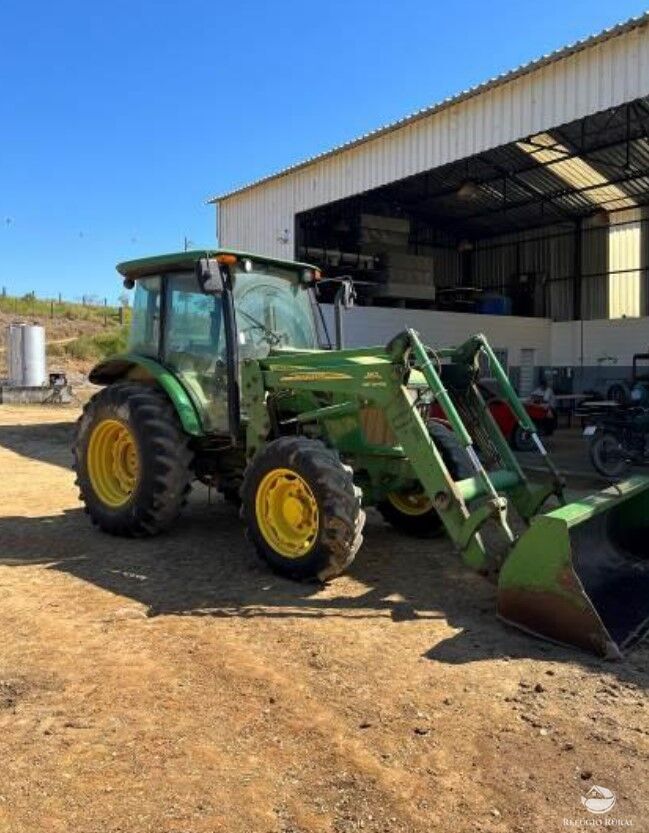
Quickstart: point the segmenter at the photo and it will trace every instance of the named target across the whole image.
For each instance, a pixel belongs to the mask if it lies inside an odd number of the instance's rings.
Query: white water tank
[[[45,353],[45,334],[44,329],[41,325],[21,324],[11,324],[7,329],[7,345],[9,384],[13,386],[28,387],[40,387],[45,385],[47,377]]]
[[[8,371],[8,383],[13,386],[18,385],[22,374],[21,369],[22,341],[22,324],[10,324],[7,328],[6,333],[7,339],[6,348]]]

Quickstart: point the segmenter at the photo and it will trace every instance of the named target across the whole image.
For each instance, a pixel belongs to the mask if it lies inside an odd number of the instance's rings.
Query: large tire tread
[[[129,537],[142,537],[156,535],[170,527],[187,501],[191,488],[193,455],[189,447],[189,438],[183,431],[176,411],[164,392],[157,388],[125,381],[112,384],[93,396],[85,406],[77,424],[73,453],[76,482],[80,489],[80,497],[93,523],[107,533]],[[94,426],[103,418],[115,418],[123,420],[135,435],[140,457],[140,481],[131,499],[123,506],[115,508],[105,506],[95,493],[87,471],[86,450]]]
[[[343,572],[352,562],[363,541],[362,532],[366,516],[361,507],[361,490],[353,484],[351,468],[342,464],[336,451],[328,448],[319,441],[299,436],[280,437],[269,443],[256,455],[245,470],[241,490],[241,516],[246,525],[247,534],[258,554],[276,573],[295,579],[317,578],[323,582]],[[310,551],[302,558],[290,559],[275,552],[263,536],[256,521],[255,501],[258,485],[268,471],[284,467],[292,468],[308,483],[316,499],[321,520],[319,533]]]

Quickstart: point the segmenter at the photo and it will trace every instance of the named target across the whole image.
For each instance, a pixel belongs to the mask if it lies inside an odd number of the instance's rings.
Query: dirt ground
[[[324,588],[287,582],[270,574],[245,542],[235,510],[197,487],[183,519],[169,536],[148,541],[115,540],[92,529],[77,500],[68,452],[74,409],[0,407],[0,833],[209,833],[346,833],[350,831],[551,831],[618,818],[637,831],[649,830],[648,762],[649,754],[649,647],[645,644],[620,663],[610,663],[535,640],[502,625],[494,618],[494,588],[460,566],[446,542],[404,539],[370,512],[365,544],[350,572]],[[594,783],[613,790],[618,801],[607,817],[590,815],[579,800]]]

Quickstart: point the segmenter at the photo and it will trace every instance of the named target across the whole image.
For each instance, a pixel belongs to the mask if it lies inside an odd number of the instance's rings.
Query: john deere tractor
[[[614,657],[646,632],[649,612],[649,564],[646,541],[649,524],[649,480],[635,476],[600,493],[565,506],[563,483],[487,340],[481,334],[456,347],[431,348],[412,329],[399,332],[386,346],[332,350],[316,296],[320,274],[311,266],[229,250],[183,252],[119,264],[127,287],[136,287],[128,352],[99,363],[89,378],[104,388],[89,401],[79,421],[74,449],[78,485],[91,520],[109,534],[146,537],[167,530],[182,509],[194,480],[218,488],[228,500],[239,502],[251,544],[272,569],[290,578],[332,579],[352,562],[362,542],[366,506],[375,506],[397,529],[422,536],[445,532],[468,567],[498,577],[498,613],[502,618],[537,635]],[[481,355],[523,430],[530,433],[548,473],[543,483],[530,483],[485,405],[478,386]],[[488,520],[499,532],[505,547],[487,547],[480,531]],[[520,536],[512,529],[509,515],[512,508],[527,527]],[[434,402],[444,419],[428,419]]]

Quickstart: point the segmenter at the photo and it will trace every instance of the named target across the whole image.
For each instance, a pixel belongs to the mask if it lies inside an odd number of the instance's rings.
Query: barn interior
[[[633,317],[649,315],[649,294],[647,290],[649,194],[649,98],[642,98],[484,152],[296,215],[296,258],[317,264],[330,276],[350,275],[357,281],[358,304],[507,314],[548,318],[559,321]],[[323,285],[324,296],[334,290]]]

